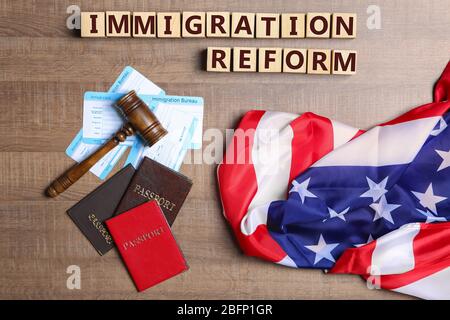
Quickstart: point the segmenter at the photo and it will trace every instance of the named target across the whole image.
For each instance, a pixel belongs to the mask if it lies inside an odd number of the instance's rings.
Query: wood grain
[[[264,39],[82,39],[66,28],[66,9],[73,1],[64,0],[0,1],[0,191],[0,298],[35,299],[122,299],[209,298],[352,299],[404,299],[408,297],[384,291],[368,290],[359,277],[326,275],[319,271],[290,269],[243,256],[237,246],[221,213],[215,177],[215,165],[184,165],[181,171],[194,179],[194,187],[174,226],[174,233],[191,267],[190,271],[141,294],[137,293],[117,253],[100,257],[67,216],[66,210],[99,184],[99,180],[89,173],[57,200],[45,199],[43,192],[48,183],[73,163],[63,152],[82,125],[82,98],[85,91],[105,91],[127,64],[135,67],[171,94],[204,96],[206,105],[205,127],[223,130],[233,127],[245,111],[254,108],[301,113],[309,110],[364,129],[386,120],[415,106],[432,101],[432,86],[449,59],[450,2],[446,0],[424,0],[415,2],[378,0],[382,15],[382,29],[370,31],[366,26],[368,1],[311,1],[270,0],[134,1],[103,0],[99,1],[76,1],[84,11],[166,11],[303,12],[356,12],[358,16],[358,36],[355,40]],[[284,74],[227,73],[206,73],[206,47],[247,47],[269,47],[345,49],[358,51],[358,73],[350,77],[342,77]],[[82,290],[66,289],[66,268],[71,264],[80,265],[82,274]]]

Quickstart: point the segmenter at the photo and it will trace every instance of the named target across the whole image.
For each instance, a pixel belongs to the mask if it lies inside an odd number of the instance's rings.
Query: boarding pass
[[[124,69],[110,89],[109,92],[114,93],[126,93],[134,89],[138,93],[143,93],[151,95],[165,95],[164,91],[155,84],[133,68],[128,66]],[[92,167],[90,171],[101,179],[106,178],[127,149],[127,145],[119,145],[111,151]],[[83,132],[81,129],[67,149],[66,154],[74,160],[78,162],[82,161],[99,148],[102,143],[98,144],[86,143],[83,139]]]
[[[168,133],[162,140],[147,150],[144,155],[174,170],[178,170],[191,143],[194,134],[199,122],[195,116],[187,111],[192,107],[194,108],[203,107],[203,99],[199,97],[159,96],[139,95],[141,99],[145,102],[154,113]],[[124,94],[88,92],[85,95],[83,111],[83,138],[89,141],[102,141],[111,137],[123,126],[123,120],[116,109],[115,104]],[[108,124],[103,127],[101,122],[92,121],[91,118],[99,116],[107,120]],[[137,134],[130,139],[137,146]],[[131,161],[135,166],[139,159]],[[140,141],[138,145],[143,145]],[[135,154],[134,150],[130,153]]]

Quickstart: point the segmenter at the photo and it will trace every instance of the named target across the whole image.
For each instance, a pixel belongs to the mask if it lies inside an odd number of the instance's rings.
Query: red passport
[[[138,291],[142,291],[187,270],[188,266],[181,251],[176,242],[165,217],[156,201],[150,201],[106,221],[106,224],[136,286]]]

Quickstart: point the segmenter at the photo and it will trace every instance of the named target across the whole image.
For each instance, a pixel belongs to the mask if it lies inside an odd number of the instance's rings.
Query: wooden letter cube
[[[280,14],[274,14],[266,13],[268,14],[260,13],[256,13],[256,38],[280,38]]]
[[[240,47],[242,48],[233,48],[233,72],[256,72],[257,62],[257,48],[246,48]]]
[[[303,13],[286,13],[281,15],[281,38],[305,38],[305,27],[306,29],[305,23],[306,15]]]
[[[206,17],[205,12],[183,12],[182,15],[183,24],[182,27],[182,37],[189,38],[200,38],[205,37]]]
[[[106,11],[106,33],[107,37],[130,37],[132,32],[131,19],[131,13],[128,11]]]
[[[156,19],[156,12],[133,12],[133,31],[132,36],[138,38],[136,37],[149,38],[156,38],[156,26],[157,28]]]
[[[331,74],[331,50],[323,49],[309,49],[308,51],[307,66],[308,64],[307,73],[310,74]]]
[[[357,14],[341,13],[333,13],[332,18],[332,38],[355,38],[357,29]]]
[[[331,13],[307,13],[306,20],[306,38],[330,38],[331,22]]]
[[[278,73],[282,72],[282,48],[260,48],[258,56],[258,72],[272,72],[270,73],[278,72]]]
[[[333,50],[332,55],[332,74],[343,75],[351,75],[356,74],[357,62],[357,52],[349,50]]]
[[[230,12],[207,12],[206,17],[206,33],[207,37],[211,37],[211,38],[215,37],[219,38],[220,37],[230,37]]]
[[[105,37],[105,12],[81,12],[81,37]]]
[[[236,38],[254,38],[255,34],[255,13],[231,13],[231,37]]]
[[[307,49],[295,49],[285,48],[283,51],[283,72],[288,73],[307,73]]]
[[[225,47],[208,47],[207,52],[207,71],[212,72],[231,72],[231,48]]]
[[[157,12],[157,34],[158,38],[181,38],[181,12]]]

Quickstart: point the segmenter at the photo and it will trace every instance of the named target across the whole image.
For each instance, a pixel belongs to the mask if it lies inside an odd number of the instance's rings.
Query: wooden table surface
[[[29,299],[191,299],[273,298],[288,299],[402,299],[406,296],[379,290],[368,290],[364,282],[356,276],[340,276],[326,275],[319,271],[289,269],[242,255],[222,216],[215,175],[216,165],[183,165],[182,172],[194,179],[194,186],[174,226],[173,231],[190,265],[189,271],[141,294],[137,293],[116,251],[100,257],[66,214],[66,210],[100,184],[95,176],[88,174],[70,190],[55,200],[45,199],[43,192],[48,183],[74,162],[63,153],[82,125],[82,98],[85,91],[106,91],[125,66],[133,66],[171,94],[203,96],[205,100],[205,128],[231,129],[243,114],[251,108],[268,109],[298,113],[310,111],[362,128],[387,120],[413,107],[432,101],[432,87],[449,59],[450,0],[396,1],[378,0],[382,19],[382,30],[367,30],[367,7],[373,1],[277,1],[273,0],[121,1],[0,0],[0,170],[0,298]],[[358,16],[358,35],[356,40],[288,40],[186,39],[168,40],[110,39],[92,40],[79,38],[66,28],[66,9],[71,3],[79,4],[84,11],[128,10],[138,11],[340,12],[356,12]],[[209,46],[262,46],[355,49],[359,55],[358,74],[350,77],[273,74],[217,74],[203,72],[204,50]],[[66,267],[77,264],[81,269],[81,290],[68,290]]]

